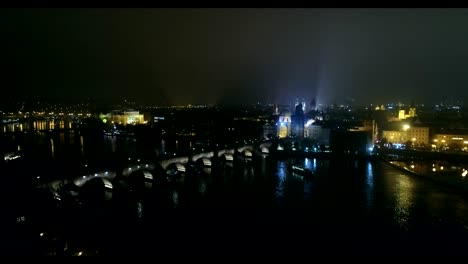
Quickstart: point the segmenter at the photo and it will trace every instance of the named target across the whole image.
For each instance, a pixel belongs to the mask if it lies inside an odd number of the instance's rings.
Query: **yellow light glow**
[[[410,126],[406,124],[402,126],[404,127],[403,128],[405,131],[409,129],[410,127]]]
[[[438,142],[438,139],[434,139],[434,142]]]
[[[431,170],[435,172],[436,170],[436,168],[434,168]]]

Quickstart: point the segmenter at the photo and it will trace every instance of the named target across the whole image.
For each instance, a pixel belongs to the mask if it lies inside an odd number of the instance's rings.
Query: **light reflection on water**
[[[80,136],[80,142],[81,156],[84,156],[85,155],[84,148],[84,141],[83,136]]]
[[[201,195],[204,196],[206,192],[207,188],[207,184],[206,181],[202,180],[201,180],[199,184],[198,190]]]
[[[173,207],[176,208],[179,206],[179,192],[177,190],[173,190],[172,195],[172,197]]]
[[[258,175],[259,169],[248,165],[238,170],[230,177],[231,181],[217,181],[211,179],[221,175],[211,175],[211,168],[205,168],[205,177],[198,177],[189,195],[183,188],[173,187],[164,192],[164,205],[180,209],[189,204],[195,208],[213,203],[222,207],[226,205],[225,201],[249,206],[252,201],[263,195],[268,195],[268,202],[256,205],[262,208],[272,206],[283,208],[298,208],[305,207],[308,213],[312,212],[313,217],[321,217],[322,208],[326,208],[326,212],[333,212],[324,216],[326,220],[339,218],[344,216],[342,221],[337,221],[338,224],[344,224],[352,217],[364,222],[369,215],[369,211],[385,208],[385,213],[389,213],[385,220],[399,227],[399,231],[406,232],[415,228],[414,220],[419,211],[424,211],[428,215],[432,215],[433,207],[430,206],[435,198],[452,202],[435,213],[440,218],[449,218],[453,215],[457,215],[457,224],[463,227],[467,222],[468,209],[465,204],[467,200],[444,190],[436,185],[432,185],[424,180],[398,171],[391,167],[373,163],[358,163],[358,170],[353,171],[353,162],[344,164],[337,162],[332,164],[328,161],[303,159],[304,165],[313,169],[318,175],[311,180],[299,178],[290,174],[287,170],[287,165],[292,163],[292,160],[270,162],[252,166],[271,166],[272,170],[269,175]],[[136,205],[136,214],[139,219],[147,217],[153,211],[150,204],[138,201]],[[252,196],[243,195],[243,191],[251,189],[252,185],[261,178],[261,186],[257,186]],[[437,189],[441,196],[427,198],[425,190],[429,189]],[[200,194],[205,198],[186,203],[193,192],[196,198]],[[222,188],[223,195],[211,195],[213,188]],[[325,168],[332,167],[344,167],[337,173],[331,172]],[[364,206],[368,212],[361,215],[360,211]],[[132,205],[132,217],[135,217],[135,209]],[[363,198],[351,203],[355,197]],[[269,180],[271,185],[265,183],[265,179]],[[285,226],[286,233],[290,227]],[[320,166],[317,172],[317,162]],[[432,221],[425,219],[417,221]],[[216,169],[212,173],[218,173]],[[228,196],[228,200],[223,200]],[[353,215],[344,215],[348,213]]]
[[[38,131],[45,130],[66,129],[64,128],[70,129],[73,127],[72,123],[76,121],[66,120],[62,120],[58,121],[51,119],[47,120],[39,121],[33,121],[31,126],[29,121],[5,124],[0,124],[3,128],[3,133],[30,131],[28,130],[33,130]]]
[[[374,202],[374,179],[373,168],[372,163],[368,162],[367,166],[366,175],[366,191],[367,209],[369,212]]]
[[[142,201],[138,201],[137,204],[137,216],[140,220],[143,216],[143,206]]]
[[[395,191],[394,195],[395,199],[394,218],[401,228],[407,231],[410,227],[410,220],[411,212],[413,205],[413,185],[411,179],[406,175],[401,175],[396,178],[395,187]]]
[[[286,166],[284,161],[280,161],[278,165],[278,173],[277,171],[278,181],[276,187],[276,193],[275,191],[276,199],[278,204],[281,204],[284,198],[285,192],[284,194],[285,189],[286,173]]]

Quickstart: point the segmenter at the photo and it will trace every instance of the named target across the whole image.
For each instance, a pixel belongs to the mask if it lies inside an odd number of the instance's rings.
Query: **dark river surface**
[[[58,206],[56,201],[38,198],[28,192],[36,185],[49,180],[71,177],[81,170],[84,163],[90,165],[90,170],[111,166],[114,159],[133,157],[150,158],[155,146],[129,139],[102,138],[89,140],[73,132],[72,136],[63,134],[26,136],[17,136],[13,139],[10,134],[2,134],[2,149],[20,149],[24,154],[23,160],[7,165],[2,178],[22,177],[19,181],[6,181],[11,185],[6,192],[12,197],[10,211],[15,224],[11,254],[20,255],[183,255],[213,255],[224,254],[249,255],[340,255],[468,255],[468,197],[465,193],[435,183],[430,180],[390,166],[385,163],[341,159],[323,160],[317,159],[279,160],[266,156],[257,158],[250,164],[238,163],[222,168],[205,168],[201,174],[186,174],[182,181],[169,184],[156,181],[149,187],[138,190],[125,187],[113,189],[112,199],[106,200],[99,195],[84,199],[75,206]],[[307,179],[287,171],[287,166],[293,163],[303,164],[315,172],[315,178]]]

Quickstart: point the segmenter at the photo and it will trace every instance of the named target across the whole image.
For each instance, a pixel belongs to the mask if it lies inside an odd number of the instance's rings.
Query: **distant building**
[[[405,111],[406,110],[403,109],[399,110],[398,118],[401,120],[407,119],[406,118]]]
[[[115,110],[110,113],[107,114],[105,118],[106,122],[111,122],[115,124],[128,125],[141,124],[145,123],[144,119],[144,115],[139,113],[139,111],[134,111],[132,110],[126,111]]]
[[[323,126],[313,124],[309,125],[306,124],[306,125],[304,129],[304,137],[307,138],[317,141],[318,144],[324,144],[325,146],[329,146],[330,142],[330,129],[326,128],[321,127]]]
[[[271,137],[275,137],[277,134],[277,129],[275,125],[273,124],[267,123],[263,125],[263,138],[266,139],[270,139]]]
[[[295,108],[295,113],[293,117],[292,115],[292,136],[294,136],[299,138],[303,138],[304,136],[304,115],[303,106],[302,104],[298,104]]]
[[[279,138],[283,138],[287,137],[291,135],[291,113],[289,112],[285,112],[279,116],[277,124],[277,135]]]
[[[306,112],[306,102],[304,98],[301,99],[301,101],[298,97],[296,100],[295,107],[297,107],[297,105],[301,105],[303,113],[304,112]]]
[[[433,148],[438,148],[445,150],[450,150],[457,151],[461,150],[464,151],[468,151],[468,131],[450,131],[452,132],[443,133],[439,133],[434,135],[433,143],[432,144]]]
[[[413,106],[409,108],[408,114],[406,114],[406,110],[402,109],[399,110],[398,118],[401,120],[403,120],[409,118],[413,118],[417,116],[416,113],[416,108]]]
[[[353,127],[355,128],[350,129],[350,131],[366,131],[370,133],[372,142],[375,143],[377,139],[377,135],[378,133],[377,128],[377,124],[375,120],[364,120],[361,126]]]
[[[316,106],[316,102],[315,98],[313,98],[310,104],[310,107],[312,111],[314,111],[318,108]]]
[[[369,149],[373,146],[370,133],[366,131],[352,131],[336,130],[332,130],[330,134],[330,147],[333,153],[342,154],[354,154],[363,155],[369,153]]]
[[[429,144],[429,127],[410,127],[409,125],[405,125],[399,130],[384,130],[382,137],[387,139],[388,143],[397,144],[404,144],[409,141],[415,144],[421,145],[425,145]]]

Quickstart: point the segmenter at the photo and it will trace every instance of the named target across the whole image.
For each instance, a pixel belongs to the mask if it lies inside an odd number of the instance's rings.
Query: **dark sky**
[[[0,11],[1,61],[3,65],[2,92],[7,98],[22,95],[80,99],[86,97],[117,99],[128,97],[147,103],[169,104],[230,103],[250,103],[258,101],[278,103],[285,103],[298,96],[317,99],[318,103],[328,103],[351,97],[362,103],[381,103],[398,99],[429,103],[439,101],[443,98],[464,98],[468,96],[468,10],[458,9],[142,9],[4,9]]]

